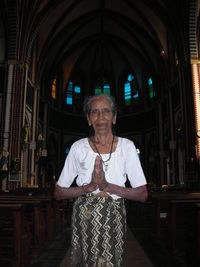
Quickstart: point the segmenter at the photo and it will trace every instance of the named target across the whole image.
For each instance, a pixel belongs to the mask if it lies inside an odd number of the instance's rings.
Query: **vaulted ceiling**
[[[168,8],[162,2],[156,1],[118,1],[96,1],[91,0],[87,1],[60,1],[56,6],[52,6],[48,11],[48,16],[43,23],[39,33],[40,46],[38,56],[42,62],[47,72],[57,67],[61,64],[70,65],[69,69],[76,67],[87,72],[85,75],[89,75],[101,72],[103,74],[120,73],[122,70],[134,67],[137,75],[139,75],[144,67],[149,69],[153,72],[158,72],[162,59],[162,50],[167,57],[167,29],[165,23],[168,15]],[[168,18],[168,25],[175,23]],[[43,2],[43,9],[45,8],[44,1]],[[154,2],[153,6],[151,2]]]
[[[142,72],[146,70],[152,75],[157,78],[167,73],[168,61],[168,44],[170,43],[176,49],[178,57],[179,47],[183,52],[182,44],[185,38],[184,26],[187,24],[188,11],[188,1],[173,0],[175,1],[155,0],[77,0],[60,0],[56,1],[46,0],[41,1],[27,1],[26,10],[31,9],[30,14],[26,18],[31,35],[29,38],[29,46],[34,35],[38,34],[37,64],[39,75],[50,77],[62,66],[64,73],[64,79],[68,79],[71,72],[78,69],[86,78],[98,76],[109,76],[116,89],[117,87],[117,78],[124,71],[129,70],[133,70],[138,80],[139,87],[142,87]],[[88,83],[88,88],[92,85]]]
[[[74,71],[78,71],[87,82],[85,93],[88,94],[95,77],[109,77],[114,89],[113,94],[119,96],[119,89],[118,85],[120,75],[127,72],[132,71],[136,77],[140,90],[143,85],[143,74],[146,70],[160,85],[156,87],[162,87],[162,82],[166,79],[170,68],[169,53],[173,51],[179,61],[184,60],[188,52],[187,45],[188,27],[188,18],[189,0],[113,0],[37,0],[17,1],[10,0],[8,1],[4,0],[1,4],[1,17],[7,17],[9,24],[7,30],[8,39],[12,43],[12,38],[15,34],[21,45],[20,48],[16,48],[16,53],[20,60],[23,58],[25,62],[30,60],[33,47],[37,42],[37,52],[36,65],[38,82],[44,79],[53,79],[53,77],[59,70],[63,70],[63,86],[65,86],[70,76]],[[15,14],[21,14],[21,17],[12,19],[11,11]],[[16,19],[19,24],[16,33],[14,27]],[[8,51],[8,57],[14,54]],[[9,49],[13,47],[11,43]],[[14,11],[18,8],[18,12]]]

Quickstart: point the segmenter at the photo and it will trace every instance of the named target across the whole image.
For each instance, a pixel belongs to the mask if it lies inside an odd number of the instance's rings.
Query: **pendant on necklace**
[[[93,139],[91,139],[92,143],[93,143],[96,150],[98,154],[101,159],[102,162],[105,167],[104,169],[106,173],[107,172],[110,161],[112,155],[112,151],[114,142],[114,137],[115,139],[114,135],[113,135],[111,147],[109,155],[109,158],[106,160],[104,162],[100,153],[97,148],[96,143],[95,145],[95,140]]]
[[[109,164],[110,161],[106,161],[108,162],[103,162],[103,163],[105,167],[105,172],[107,172]]]

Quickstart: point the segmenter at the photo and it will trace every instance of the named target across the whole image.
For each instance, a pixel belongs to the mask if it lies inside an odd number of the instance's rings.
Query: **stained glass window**
[[[102,90],[100,86],[98,84],[95,88],[95,95],[103,93],[102,92]]]
[[[81,94],[81,88],[79,82],[75,82],[71,80],[70,80],[67,87],[66,94],[66,104],[69,105],[77,104],[78,101],[78,103],[80,102]]]
[[[95,95],[103,93],[106,94],[110,95],[110,87],[109,83],[105,80],[104,80],[101,82],[97,83],[94,89],[94,91]]]
[[[131,86],[129,81],[127,81],[124,86],[124,91],[125,105],[127,106],[131,104]]]
[[[55,77],[52,84],[52,88],[51,93],[53,99],[56,99],[56,78]]]
[[[132,103],[137,101],[139,97],[139,92],[137,88],[135,79],[133,75],[131,74],[130,73],[127,77],[127,78],[124,85],[124,96],[125,106],[128,106],[132,104]]]
[[[149,77],[148,80],[148,90],[149,98],[152,99],[155,95],[154,87],[153,86],[153,82],[151,77]]]

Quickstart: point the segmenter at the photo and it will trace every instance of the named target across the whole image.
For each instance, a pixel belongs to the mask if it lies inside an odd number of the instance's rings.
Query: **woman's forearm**
[[[128,199],[137,201],[144,202],[147,200],[148,195],[147,190],[145,185],[135,188],[128,188],[109,183],[108,184],[106,181],[105,188],[99,189],[101,190],[108,193],[117,195],[117,196]],[[70,187],[68,188],[64,187],[60,187],[59,185],[55,185],[54,196],[57,199],[69,199],[78,197],[94,191],[97,187],[95,184],[91,183],[89,184],[77,187]]]
[[[57,199],[69,199],[77,197],[85,194],[83,188],[81,187],[72,187],[68,188],[64,187],[61,187],[57,185],[55,187],[54,193],[54,197]]]
[[[122,187],[114,184],[108,183],[106,187],[103,191],[108,192],[108,193],[117,195],[117,196],[131,200],[140,201],[140,202],[144,202],[147,200],[148,194],[145,184],[144,186],[140,186],[135,188],[132,188]]]
[[[58,185],[55,186],[54,195],[55,198],[58,199],[69,199],[78,197],[87,194],[85,193],[89,193],[95,190],[95,185],[91,183],[89,184],[77,187],[71,187],[67,188],[65,187],[61,187]]]

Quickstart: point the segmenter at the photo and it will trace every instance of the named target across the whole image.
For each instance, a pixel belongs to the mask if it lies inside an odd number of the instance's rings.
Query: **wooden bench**
[[[71,211],[72,207],[69,203],[69,200],[56,200],[50,197],[40,196],[15,195],[0,195],[0,203],[17,203],[25,205],[25,212],[28,217],[31,224],[33,224],[32,230],[34,237],[34,244],[38,247],[42,247],[46,243],[50,243],[57,233],[61,233],[67,225],[69,225],[71,217]]]
[[[24,214],[24,206],[20,204],[0,204],[0,237],[1,241],[0,244],[1,248],[0,259],[0,266],[5,266],[9,267],[13,266],[18,267],[25,266],[29,266],[30,260],[30,230],[28,222]]]
[[[157,239],[173,253],[180,256],[182,261],[183,261],[187,264],[192,263],[191,267],[192,266],[196,266],[195,259],[197,256],[195,251],[197,250],[197,245],[195,240],[196,230],[197,218],[195,214],[195,210],[194,206],[200,203],[200,192],[163,192],[152,195],[152,200],[154,207],[154,221],[155,225],[154,232]],[[161,215],[166,215],[163,219]]]
[[[195,205],[196,209],[197,221],[197,230],[196,228],[197,238],[196,242],[197,244],[197,266],[200,266],[200,203],[196,203]]]
[[[126,203],[127,217],[127,221],[130,226],[136,229],[139,228],[139,229],[143,229],[151,231],[152,227],[152,210],[153,208],[151,200],[147,200],[147,202],[143,203],[135,201],[127,200],[124,202]]]
[[[177,227],[180,228],[180,225],[177,224],[177,209],[180,209],[184,204],[185,209],[186,207],[190,209],[193,214],[191,214],[194,220],[196,219],[195,217],[195,213],[194,204],[200,203],[200,199],[183,199],[177,200],[177,199],[175,200],[170,200],[169,215],[169,229],[170,235],[169,233],[170,240],[170,244],[169,242],[170,248],[171,248],[173,253],[176,253],[177,249],[176,245],[177,237]],[[187,216],[189,214],[184,214],[184,216]],[[194,231],[195,234],[195,229],[193,229]],[[195,227],[194,223],[193,226],[194,227]],[[188,228],[187,231],[189,230]]]
[[[47,239],[46,232],[46,228],[44,214],[42,209],[42,205],[41,201],[33,199],[16,199],[12,198],[10,199],[0,199],[0,204],[4,205],[7,204],[12,205],[19,204],[23,206],[24,208],[24,214],[29,222],[31,235],[31,253],[34,254],[38,255],[43,249],[45,245],[46,237]]]
[[[23,206],[24,215],[29,223],[30,233],[30,245],[29,258],[35,259],[39,254],[43,251],[45,247],[51,243],[56,234],[60,233],[70,224],[71,220],[72,201],[66,200],[56,200],[50,197],[43,196],[21,195],[5,194],[0,196],[0,205],[19,205]]]
[[[200,200],[200,192],[155,192],[157,193],[153,193],[151,197],[154,208],[154,212],[153,216],[154,220],[154,228],[153,232],[155,236],[159,241],[161,237],[161,214],[167,213],[166,214],[166,216],[169,212],[169,208],[171,199],[172,200],[198,200],[196,201]]]

